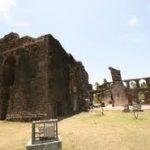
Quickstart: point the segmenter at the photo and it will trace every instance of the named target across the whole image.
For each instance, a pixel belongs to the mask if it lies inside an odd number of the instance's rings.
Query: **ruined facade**
[[[105,104],[105,105],[112,104],[112,106],[119,106],[127,104],[131,105],[134,103],[142,102],[145,103],[150,103],[150,77],[148,78],[142,78],[134,79],[122,80],[121,74],[120,70],[115,69],[111,67],[109,67],[109,69],[111,73],[112,78],[112,82],[107,82],[105,79],[105,82],[101,85],[97,87],[97,90],[93,91],[93,93],[98,94],[101,99]]]
[[[50,35],[42,36],[38,38],[32,38],[27,36],[20,38],[18,34],[14,33],[10,33],[2,38],[0,41],[0,120],[7,119],[31,119],[50,118],[55,117],[59,115],[65,115],[74,112],[80,111],[84,106],[84,100],[89,96],[88,89],[89,85],[88,80],[88,75],[84,67],[81,62],[77,62],[73,57],[64,50],[59,42]]]

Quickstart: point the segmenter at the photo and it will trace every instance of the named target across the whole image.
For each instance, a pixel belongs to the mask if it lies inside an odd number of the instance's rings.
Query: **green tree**
[[[95,84],[95,89],[98,90],[98,88],[100,85],[97,81]]]

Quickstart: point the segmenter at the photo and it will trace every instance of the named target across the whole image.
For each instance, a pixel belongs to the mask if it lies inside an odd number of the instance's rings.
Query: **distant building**
[[[120,70],[115,69],[111,67],[109,67],[109,69],[111,73],[112,78],[112,82],[107,82],[106,78],[105,81],[105,82],[97,87],[97,90],[93,91],[93,94],[97,94],[100,98],[105,104],[105,105],[112,104],[112,106],[119,106],[127,104],[132,105],[132,103],[136,103],[141,102],[146,103],[150,103],[150,77],[144,78],[133,79],[123,80],[122,79]]]
[[[27,36],[20,38],[18,34],[14,33],[10,33],[0,40],[0,119],[17,120],[24,120],[48,118],[53,118],[59,115],[64,115],[69,114],[75,112],[81,111],[84,106],[84,100],[90,96],[88,91],[89,85],[88,78],[88,74],[85,69],[81,62],[77,62],[72,55],[68,54],[63,48],[59,42],[50,35],[42,36],[38,38],[32,38]]]

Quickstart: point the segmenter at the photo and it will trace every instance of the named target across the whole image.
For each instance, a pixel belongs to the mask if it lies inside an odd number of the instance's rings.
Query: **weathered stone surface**
[[[62,142],[60,139],[57,141],[49,142],[45,143],[33,144],[32,145],[31,140],[29,141],[27,147],[26,145],[26,150],[62,150]]]
[[[111,72],[111,74],[113,82],[121,81],[122,79],[121,75],[120,70],[114,69],[116,68],[109,67],[109,69]]]
[[[126,93],[125,88],[122,83],[118,82],[117,83],[113,83],[111,89],[113,104],[113,106],[125,106],[123,105],[128,104],[128,101]]]
[[[82,110],[82,101],[89,96],[88,89],[89,84],[88,81],[88,75],[82,63],[78,62],[69,54],[64,50],[59,42],[50,35],[46,35],[38,38],[32,38],[27,36],[20,38],[18,34],[14,33],[10,33],[0,40],[0,119],[12,119],[14,118],[20,120],[31,118],[31,119],[42,118],[50,118],[55,117],[58,115],[63,115]]]

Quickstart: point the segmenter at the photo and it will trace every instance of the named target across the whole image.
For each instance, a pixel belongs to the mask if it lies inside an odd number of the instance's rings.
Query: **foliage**
[[[98,95],[97,93],[93,95],[93,103],[101,103],[101,99],[100,95]]]
[[[145,96],[143,92],[139,92],[138,95],[138,99],[141,101],[139,102],[143,102],[145,100]]]
[[[98,90],[98,88],[100,85],[97,81],[95,84],[95,89]]]

